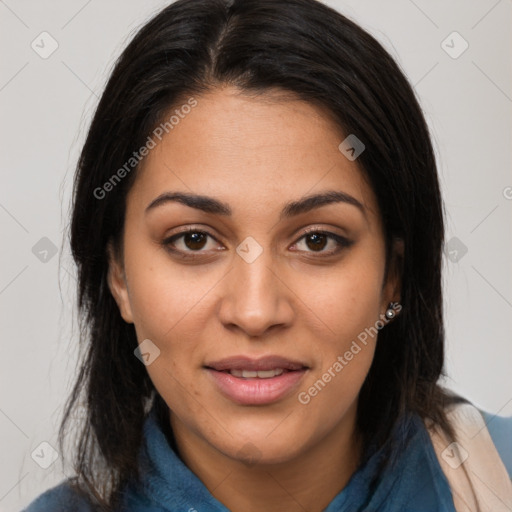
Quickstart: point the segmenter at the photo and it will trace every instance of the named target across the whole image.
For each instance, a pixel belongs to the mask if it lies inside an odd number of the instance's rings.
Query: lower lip
[[[218,371],[211,369],[206,369],[220,391],[228,398],[234,402],[243,405],[261,405],[273,403],[289,395],[298,385],[307,370],[289,371],[275,377],[263,379],[261,378],[247,378],[236,377],[227,372]]]

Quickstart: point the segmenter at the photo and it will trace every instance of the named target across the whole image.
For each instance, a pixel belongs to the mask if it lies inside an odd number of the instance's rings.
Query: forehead
[[[268,94],[248,95],[235,88],[228,87],[195,97],[197,104],[179,119],[148,154],[140,166],[134,186],[134,195],[146,203],[164,191],[177,189],[193,193],[218,197],[233,205],[234,214],[240,208],[258,210],[264,204],[282,203],[324,190],[339,190],[356,198],[371,212],[377,214],[376,199],[357,162],[348,160],[337,147],[346,138],[341,129],[324,109],[308,102],[280,94]],[[181,108],[179,104],[171,109],[168,117]]]

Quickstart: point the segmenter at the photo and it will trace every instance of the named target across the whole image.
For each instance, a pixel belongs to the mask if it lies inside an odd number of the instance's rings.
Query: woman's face
[[[385,249],[382,226],[375,196],[356,165],[337,148],[345,137],[323,111],[305,102],[272,99],[270,95],[252,99],[231,87],[196,97],[197,105],[170,130],[146,157],[127,198],[122,263],[111,258],[110,286],[125,321],[134,323],[141,351],[146,354],[148,375],[171,410],[171,426],[185,439],[187,435],[232,458],[274,463],[291,460],[333,435],[353,432],[358,394],[372,362],[378,330],[389,302],[400,298],[394,271],[384,283]],[[178,193],[188,196],[188,205],[169,196]],[[326,199],[310,199],[329,193]]]

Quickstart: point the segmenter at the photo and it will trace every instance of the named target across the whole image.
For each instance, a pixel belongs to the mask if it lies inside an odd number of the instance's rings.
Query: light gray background
[[[61,250],[69,217],[69,201],[74,166],[93,110],[114,61],[136,29],[168,1],[89,0],[43,1],[0,0],[0,35],[2,47],[0,76],[1,142],[0,222],[2,239],[0,285],[1,342],[0,429],[0,511],[17,511],[41,492],[65,478],[59,459],[45,471],[30,456],[44,440],[55,447],[58,424],[75,369],[78,342],[72,330],[75,274],[66,244],[60,254],[41,261],[31,249],[45,236]],[[445,279],[448,385],[489,412],[512,416],[512,338],[510,334],[512,306],[512,266],[511,83],[512,73],[511,0],[397,0],[382,2],[375,0],[343,0],[326,2],[361,24],[391,51],[417,90],[434,138],[447,213],[447,241],[456,236],[468,251],[445,259]],[[44,30],[50,33],[60,46],[49,58],[43,60],[30,46]],[[450,57],[440,44],[455,30],[469,43],[468,49],[457,58]],[[462,48],[460,39],[447,39],[452,53]]]

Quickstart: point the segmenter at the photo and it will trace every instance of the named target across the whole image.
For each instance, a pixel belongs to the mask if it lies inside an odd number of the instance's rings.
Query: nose
[[[225,279],[219,314],[220,320],[226,328],[233,330],[238,329],[251,337],[263,337],[270,329],[283,328],[291,325],[294,315],[293,302],[293,293],[290,288],[290,284],[286,282],[286,277],[281,275],[269,249],[265,249],[254,261],[248,262],[237,254],[234,256],[233,267]]]

